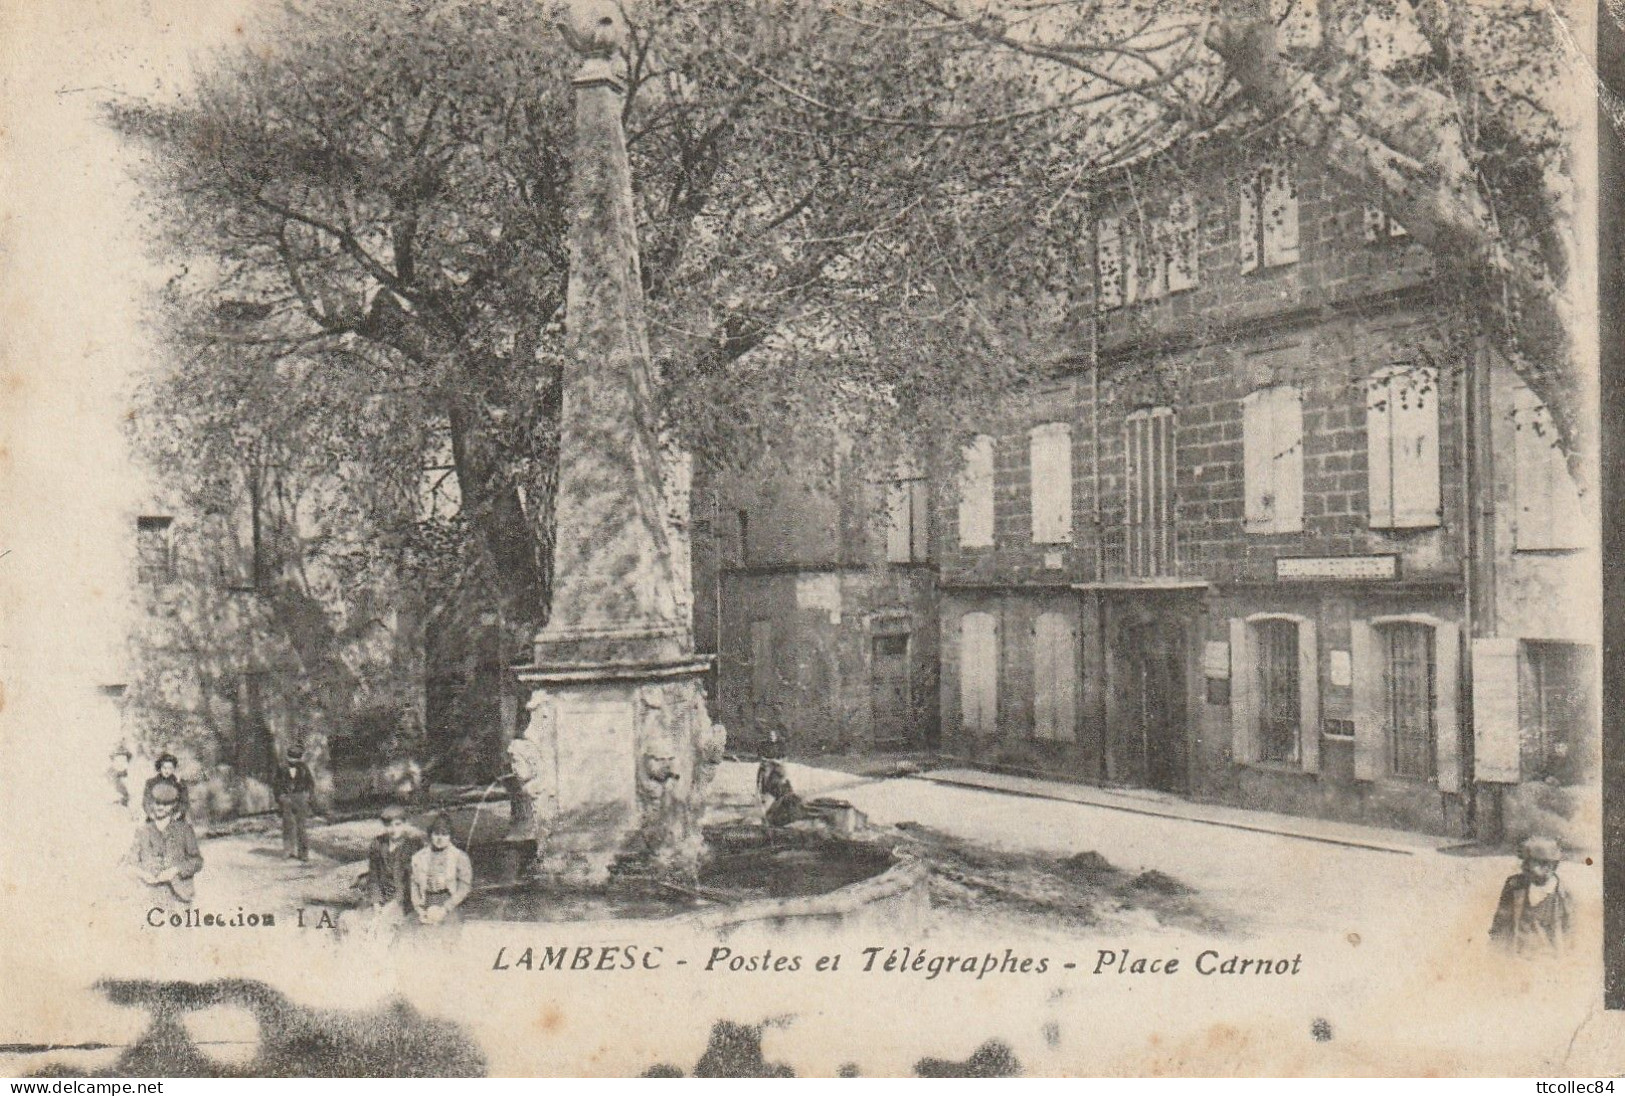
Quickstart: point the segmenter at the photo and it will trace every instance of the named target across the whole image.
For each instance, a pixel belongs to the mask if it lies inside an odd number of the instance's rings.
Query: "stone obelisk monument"
[[[676,553],[688,548],[666,519],[629,163],[622,121],[624,86],[618,67],[624,29],[617,5],[586,0],[559,9],[560,29],[581,60],[576,73],[564,383],[553,595],[550,620],[534,640],[534,664],[518,673],[531,690],[528,728],[510,749],[536,807],[538,856],[543,873],[577,885],[601,885],[618,859],[643,859],[665,873],[692,874],[704,844],[699,827],[704,788],[721,758],[720,728],[710,724],[700,681],[710,661],[694,654],[691,620],[679,597]]]

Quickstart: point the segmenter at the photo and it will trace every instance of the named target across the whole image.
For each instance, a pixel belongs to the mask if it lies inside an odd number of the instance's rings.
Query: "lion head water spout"
[[[542,874],[578,885],[602,885],[616,862],[644,858],[662,872],[693,877],[703,848],[704,791],[722,754],[699,684],[710,660],[696,656],[678,559],[689,550],[683,533],[669,523],[662,501],[661,468],[630,173],[622,120],[624,89],[618,58],[626,28],[614,4],[580,2],[559,12],[563,36],[581,58],[575,77],[575,127],[571,178],[570,267],[566,307],[567,343],[557,496],[553,599],[548,623],[535,638],[533,663],[518,674],[531,689],[528,729],[510,752],[531,806]]]

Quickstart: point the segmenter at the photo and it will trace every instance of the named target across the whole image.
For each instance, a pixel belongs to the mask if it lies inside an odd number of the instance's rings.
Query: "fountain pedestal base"
[[[704,847],[700,826],[704,809],[704,792],[722,758],[722,729],[710,722],[700,681],[709,660],[690,658],[658,663],[607,663],[542,666],[519,671],[519,679],[531,688],[528,728],[510,747],[516,770],[534,807],[538,865],[543,875],[570,886],[604,886],[616,862],[641,859],[661,874],[692,879]]]

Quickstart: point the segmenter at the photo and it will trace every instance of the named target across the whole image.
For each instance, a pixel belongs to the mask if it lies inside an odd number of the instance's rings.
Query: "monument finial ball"
[[[619,6],[611,0],[561,0],[555,7],[555,19],[567,43],[577,52],[589,58],[610,58],[621,48],[624,37],[624,25]]]

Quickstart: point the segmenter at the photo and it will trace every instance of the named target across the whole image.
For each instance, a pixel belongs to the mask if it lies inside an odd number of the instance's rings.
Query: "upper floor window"
[[[1514,445],[1515,547],[1521,550],[1576,549],[1584,545],[1584,522],[1577,485],[1570,474],[1549,411],[1529,388],[1521,386],[1514,397]]]
[[[888,485],[887,562],[892,563],[922,562],[929,559],[929,529],[927,509],[927,483],[921,477],[907,477],[893,481]]]
[[[1124,427],[1126,559],[1128,573],[1136,577],[1171,574],[1174,565],[1176,480],[1175,415],[1169,406],[1136,410],[1127,416]]]
[[[1241,269],[1243,273],[1296,262],[1299,257],[1299,211],[1297,187],[1292,166],[1286,159],[1269,159],[1243,177],[1241,185],[1239,235],[1241,247]]]
[[[1367,243],[1374,244],[1390,239],[1404,238],[1410,235],[1402,224],[1381,208],[1370,204],[1365,204],[1363,214],[1364,238]]]
[[[1070,542],[1072,527],[1072,482],[1070,426],[1066,423],[1046,423],[1029,430],[1032,540],[1037,544],[1057,544]]]
[[[1256,533],[1299,533],[1303,527],[1303,436],[1301,396],[1296,386],[1280,385],[1255,391],[1243,399],[1243,436],[1245,499],[1244,511],[1246,531]]]
[[[1367,418],[1369,521],[1371,528],[1425,528],[1440,525],[1441,513],[1439,445],[1439,384],[1437,371],[1427,367],[1398,366],[1378,372],[1367,385]]]
[[[958,515],[960,548],[989,547],[994,542],[994,441],[989,435],[977,435],[964,450],[964,462],[960,479],[960,495]]]
[[[1105,310],[1194,288],[1199,282],[1199,218],[1197,202],[1190,194],[1180,194],[1170,201],[1165,210],[1142,217],[1131,214],[1116,214],[1100,219],[1096,232],[1096,258],[1100,307]]]
[[[139,516],[137,520],[137,545],[139,578],[143,583],[160,584],[170,582],[175,578],[176,566],[173,537],[173,518],[166,516]]]

